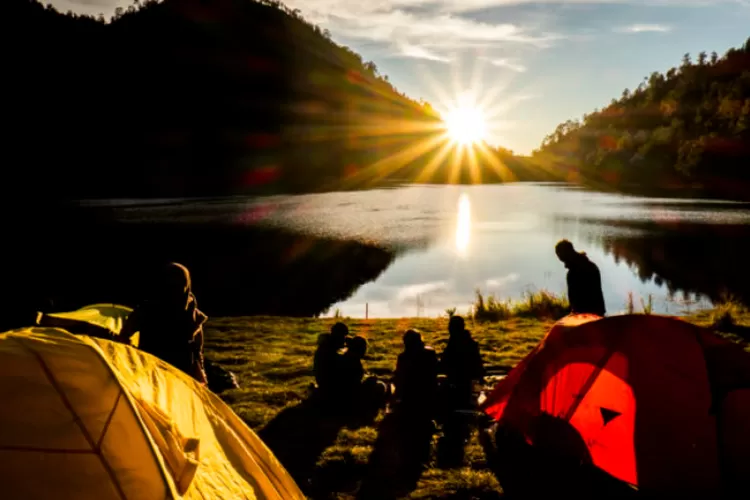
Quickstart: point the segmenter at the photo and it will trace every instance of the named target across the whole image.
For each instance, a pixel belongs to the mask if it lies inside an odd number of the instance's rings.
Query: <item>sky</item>
[[[330,31],[333,39],[376,63],[379,70],[400,91],[415,99],[425,99],[443,113],[458,102],[478,106],[487,119],[487,142],[527,155],[559,124],[605,106],[626,88],[633,89],[654,71],[664,72],[679,64],[685,52],[695,55],[702,51],[724,54],[729,48],[741,46],[750,34],[750,0],[323,0],[285,0],[287,6],[299,9],[306,19]],[[127,6],[132,0],[46,0],[62,11],[110,16],[117,6]]]

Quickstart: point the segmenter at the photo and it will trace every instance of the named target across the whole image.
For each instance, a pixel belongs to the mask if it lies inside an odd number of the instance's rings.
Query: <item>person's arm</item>
[[[204,363],[203,340],[203,330],[201,327],[198,332],[194,337],[193,341],[194,349],[194,377],[200,382],[206,385],[208,384],[207,376],[206,376]]]
[[[398,355],[397,362],[392,381],[392,383],[396,386],[396,390],[398,391],[403,379],[403,360],[402,355]]]
[[[437,373],[439,374],[446,375],[449,367],[450,359],[450,346],[448,345],[443,351],[438,358],[437,365]]]
[[[578,285],[575,274],[569,270],[566,277],[569,304],[570,306],[570,313],[575,314],[579,304],[579,294]]]

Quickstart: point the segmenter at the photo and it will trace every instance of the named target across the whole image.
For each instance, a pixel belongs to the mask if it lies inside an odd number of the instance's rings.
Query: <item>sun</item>
[[[483,112],[477,107],[466,105],[461,105],[450,110],[444,118],[444,121],[448,136],[454,142],[463,145],[475,144],[484,140],[486,133],[486,123]]]

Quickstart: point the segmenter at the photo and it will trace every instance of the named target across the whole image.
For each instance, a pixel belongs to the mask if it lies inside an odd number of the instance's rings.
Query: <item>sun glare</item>
[[[459,144],[466,145],[477,143],[485,139],[486,129],[485,119],[482,112],[479,108],[471,106],[460,106],[449,111],[444,120],[448,135],[451,140]]]
[[[455,238],[456,248],[460,255],[465,255],[468,249],[471,230],[471,209],[469,197],[466,193],[462,193],[458,202],[457,221]]]

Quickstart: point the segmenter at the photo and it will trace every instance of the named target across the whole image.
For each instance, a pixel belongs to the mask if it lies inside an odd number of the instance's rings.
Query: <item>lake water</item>
[[[155,218],[279,226],[306,233],[375,242],[398,250],[399,256],[378,278],[360,287],[349,299],[332,305],[328,314],[338,311],[348,317],[375,317],[436,316],[455,306],[460,314],[467,313],[477,289],[504,298],[518,298],[530,290],[546,289],[560,294],[565,291],[565,269],[554,254],[554,245],[560,238],[568,238],[600,267],[606,304],[609,314],[623,311],[631,293],[638,310],[650,295],[656,312],[681,313],[686,309],[710,305],[711,299],[728,293],[749,300],[747,257],[750,246],[750,211],[746,205],[722,201],[656,199],[592,192],[566,185],[521,183],[501,185],[457,186],[413,186],[368,191],[179,202],[167,200],[147,215],[150,221]],[[133,216],[146,213],[141,207],[133,211]]]

